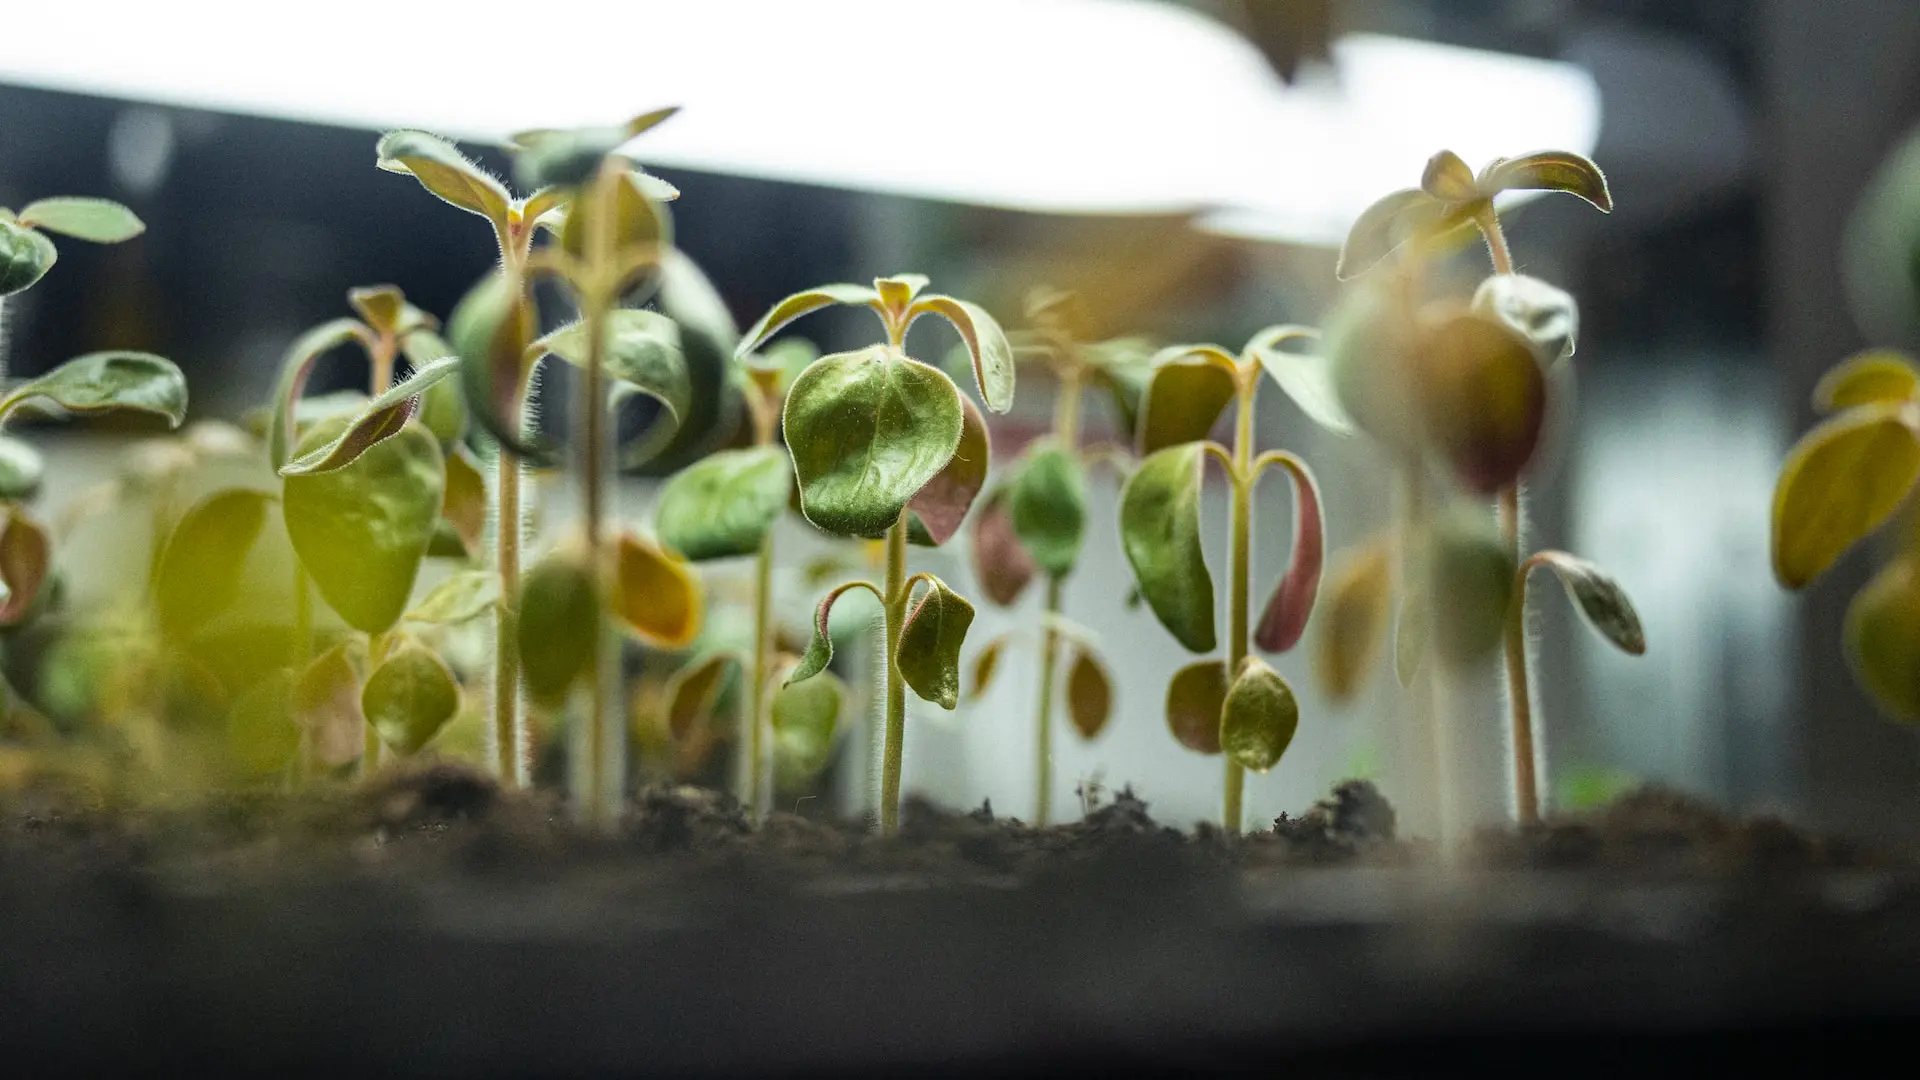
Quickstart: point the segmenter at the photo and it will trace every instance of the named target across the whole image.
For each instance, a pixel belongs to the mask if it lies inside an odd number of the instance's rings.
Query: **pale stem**
[[[1521,560],[1521,508],[1519,487],[1515,485],[1500,492],[1500,517],[1503,541],[1519,570],[1510,603],[1504,630],[1504,645],[1514,759],[1513,766],[1515,800],[1518,819],[1524,826],[1539,822],[1539,801],[1526,648],[1525,567]]]
[[[887,558],[883,597],[885,636],[886,710],[885,715],[880,805],[880,822],[883,833],[893,834],[898,828],[906,701],[904,681],[899,666],[899,642],[906,618],[909,589],[906,578],[907,512],[903,509],[899,518],[886,534]]]
[[[521,462],[511,448],[500,444],[495,464],[495,501],[494,560],[502,597],[494,615],[495,640],[492,703],[497,779],[506,789],[525,785],[529,779],[530,741],[520,697],[520,662],[517,639],[517,611],[522,530],[521,487]],[[525,269],[532,229],[527,230],[524,238],[500,237],[503,269],[520,292],[515,301],[515,355],[523,354],[532,339],[534,328]],[[499,418],[516,436],[522,433],[521,410],[517,405],[512,415]]]
[[[1232,469],[1230,473],[1232,505],[1230,514],[1229,577],[1230,603],[1227,642],[1227,669],[1229,681],[1237,677],[1249,648],[1249,597],[1253,439],[1253,426],[1258,379],[1258,367],[1238,371],[1238,391]],[[1243,821],[1244,767],[1229,755],[1226,759],[1223,796],[1222,827],[1229,834],[1239,834]]]
[[[1052,792],[1052,769],[1051,760],[1052,726],[1051,714],[1055,685],[1059,637],[1055,625],[1062,606],[1063,578],[1049,575],[1040,629],[1041,648],[1038,695],[1036,706],[1036,767],[1034,823],[1037,828],[1049,824]],[[1081,376],[1078,363],[1069,357],[1058,369],[1058,384],[1053,429],[1061,448],[1071,452],[1077,447]],[[1072,347],[1063,343],[1063,350]]]

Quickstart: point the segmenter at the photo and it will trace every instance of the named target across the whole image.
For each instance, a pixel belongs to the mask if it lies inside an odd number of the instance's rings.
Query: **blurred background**
[[[1920,116],[1920,5],[1905,0],[1077,0],[579,5],[602,61],[544,61],[538,44],[495,73],[485,28],[433,28],[434,4],[328,5],[249,32],[217,3],[156,11],[74,1],[0,50],[0,205],[52,194],[108,195],[134,207],[149,231],[125,246],[62,245],[58,269],[3,311],[5,371],[27,376],[89,349],[136,346],[174,357],[189,375],[195,415],[233,417],[262,401],[295,334],[342,311],[347,287],[389,281],[442,317],[495,257],[485,229],[372,163],[377,130],[410,124],[478,140],[527,126],[606,122],[677,100],[688,107],[637,155],[685,193],[674,207],[680,243],[714,279],[742,326],[780,297],[811,284],[916,270],[1018,326],[1022,294],[1040,282],[1081,291],[1102,334],[1238,344],[1272,322],[1318,322],[1338,293],[1331,268],[1345,224],[1376,195],[1415,183],[1427,153],[1450,146],[1472,163],[1550,146],[1588,152],[1609,172],[1616,213],[1553,197],[1515,208],[1508,225],[1519,267],[1571,290],[1583,303],[1577,407],[1533,489],[1533,544],[1564,547],[1614,569],[1639,606],[1651,647],[1643,658],[1618,656],[1574,620],[1555,588],[1538,589],[1540,717],[1553,802],[1575,806],[1627,781],[1658,781],[1745,810],[1769,809],[1868,838],[1920,836],[1920,739],[1874,714],[1840,660],[1839,618],[1874,560],[1856,554],[1803,597],[1783,593],[1767,566],[1767,513],[1778,460],[1811,416],[1807,395],[1821,371],[1864,342],[1841,273],[1848,219],[1872,172]],[[1148,614],[1127,610],[1111,477],[1099,477],[1087,553],[1067,589],[1065,611],[1098,635],[1117,679],[1117,717],[1097,742],[1056,734],[1056,817],[1077,807],[1077,784],[1130,785],[1174,823],[1215,815],[1220,762],[1181,750],[1160,718],[1166,678],[1188,658]],[[949,715],[915,700],[906,784],[949,803],[1030,813],[1033,671],[1015,659],[986,697]],[[1399,688],[1382,669],[1350,706],[1329,705],[1297,652],[1276,663],[1301,692],[1302,727],[1285,761],[1248,787],[1248,822],[1300,810],[1345,774],[1394,778],[1406,767]],[[1367,446],[1321,434],[1269,385],[1259,412],[1263,445],[1296,448],[1320,471],[1336,551],[1386,520],[1389,494]],[[1456,753],[1481,821],[1506,813],[1506,757],[1494,670],[1468,690]],[[1254,587],[1263,592],[1285,562],[1292,512],[1281,484],[1262,490]],[[1048,425],[1051,387],[1029,367],[1015,412],[995,430],[999,458]],[[800,329],[827,350],[867,343],[871,316],[850,311],[812,319]],[[975,640],[1034,625],[1035,589],[1015,611],[983,610]],[[123,20],[122,43],[68,40],[88,19]],[[856,737],[838,784],[850,809],[865,781]],[[54,503],[78,488],[59,472],[63,436],[47,429]],[[976,596],[957,550],[923,562]],[[643,516],[653,485],[635,478],[621,495],[628,514]],[[911,344],[935,360],[954,343],[924,328]],[[158,46],[139,20],[174,20]],[[322,377],[344,386],[362,377],[343,364]],[[497,171],[505,158],[469,143]]]

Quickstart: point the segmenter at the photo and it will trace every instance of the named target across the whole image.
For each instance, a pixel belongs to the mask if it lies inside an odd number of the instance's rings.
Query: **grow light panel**
[[[1337,43],[1335,76],[1314,87],[1285,87],[1252,44],[1216,20],[1153,0],[580,0],[550,9],[403,0],[352,0],[270,5],[253,0],[77,1],[10,11],[0,81],[177,105],[367,128],[420,126],[469,140],[498,141],[514,129],[611,123],[666,102],[683,104],[683,114],[643,138],[648,163],[1042,212],[1128,214],[1226,211],[1217,221],[1254,221],[1316,238],[1355,215],[1370,195],[1404,183],[1435,144],[1500,153],[1547,144],[1584,149],[1598,120],[1591,86],[1562,66],[1392,39],[1354,36]]]

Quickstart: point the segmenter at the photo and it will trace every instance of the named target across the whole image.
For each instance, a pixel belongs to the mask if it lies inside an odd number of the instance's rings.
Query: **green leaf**
[[[1120,524],[1122,544],[1141,592],[1158,619],[1186,649],[1193,652],[1209,652],[1216,644],[1213,585],[1204,560],[1199,518],[1204,464],[1204,444],[1192,442],[1158,451],[1146,458],[1121,489]]]
[[[1156,362],[1145,396],[1139,434],[1138,452],[1145,457],[1165,448],[1206,439],[1225,407],[1235,399],[1236,387],[1232,357],[1212,346],[1178,346],[1163,351]]]
[[[575,682],[594,667],[594,644],[601,613],[593,574],[576,552],[560,551],[545,557],[523,576],[518,603],[517,634],[523,677],[530,697],[542,706],[553,707],[563,703]]]
[[[598,229],[608,229],[608,246],[615,259],[626,259],[652,251],[656,261],[659,253],[672,243],[673,231],[671,216],[665,204],[649,196],[636,175],[628,171],[614,183],[610,210],[603,225],[600,220],[601,205],[590,188],[580,191],[569,207],[559,235],[559,246],[576,260],[588,259],[589,237]]]
[[[1087,649],[1076,649],[1069,663],[1066,687],[1066,697],[1069,717],[1082,738],[1090,741],[1100,734],[1110,719],[1113,693],[1111,677],[1097,657]]]
[[[382,135],[376,146],[377,166],[384,170],[413,176],[432,193],[455,206],[487,218],[503,231],[508,224],[510,196],[503,185],[458,151],[451,142],[427,132],[415,130],[395,130]]]
[[[145,231],[145,226],[129,208],[111,200],[87,197],[65,196],[42,199],[28,204],[16,215],[22,225],[97,243],[119,243],[133,238]]]
[[[1166,700],[1166,715],[1170,731],[1182,746],[1201,754],[1221,753],[1222,714],[1229,687],[1225,661],[1212,659],[1192,663],[1179,669],[1169,683]]]
[[[1429,333],[1420,354],[1418,389],[1426,435],[1470,490],[1490,494],[1515,484],[1538,448],[1546,417],[1547,387],[1545,376],[1528,342],[1499,321],[1467,313],[1442,322]]]
[[[1390,613],[1392,589],[1391,566],[1387,543],[1378,537],[1344,559],[1327,586],[1312,667],[1327,697],[1337,703],[1348,701],[1360,690],[1378,653]]]
[[[16,222],[0,218],[0,298],[22,291],[39,281],[58,259],[57,249],[47,237]]]
[[[357,339],[366,330],[357,320],[339,317],[302,333],[290,347],[282,361],[281,370],[268,416],[266,440],[272,465],[277,470],[291,458],[296,426],[305,388],[314,366],[320,357],[336,347]]]
[[[293,717],[293,676],[291,672],[280,671],[259,682],[236,700],[226,714],[224,725],[228,748],[234,764],[244,775],[256,778],[270,776],[284,770],[298,751],[301,732]]]
[[[307,664],[294,684],[293,715],[297,724],[307,732],[312,762],[325,767],[336,767],[356,760],[363,754],[366,718],[361,706],[362,668],[365,658],[361,639],[351,638],[333,646]]]
[[[1279,347],[1284,342],[1313,332],[1294,326],[1275,326],[1262,331],[1251,340],[1247,351],[1256,357],[1265,371],[1310,420],[1326,430],[1342,435],[1352,435],[1357,430],[1352,419],[1341,405],[1335,390],[1330,360],[1326,356],[1285,351]]]
[[[974,521],[971,537],[970,552],[975,579],[992,603],[1006,607],[1016,602],[1039,569],[1017,536],[1012,523],[1007,487],[1003,485],[987,494]]]
[[[1494,162],[1484,170],[1476,185],[1483,198],[1506,190],[1546,190],[1561,191],[1576,195],[1604,212],[1611,212],[1613,204],[1604,174],[1592,161],[1578,154],[1561,151],[1547,151]]]
[[[945,467],[915,493],[908,503],[910,541],[923,546],[942,546],[958,531],[985,482],[991,457],[988,429],[978,407],[962,393],[958,398],[963,409],[964,419],[960,442]]]
[[[1430,158],[1423,171],[1421,187],[1428,195],[1444,202],[1459,202],[1475,199],[1480,193],[1476,190],[1474,172],[1457,154],[1449,150],[1441,150]]]
[[[970,684],[965,696],[968,701],[976,701],[986,693],[991,684],[1012,635],[1003,634],[990,640],[977,652],[973,661]]]
[[[436,654],[415,640],[405,639],[392,648],[372,671],[361,694],[362,712],[385,744],[402,754],[411,755],[427,744],[458,711],[460,690],[450,669]]]
[[[669,680],[664,692],[667,704],[668,730],[674,740],[684,740],[692,733],[696,722],[712,714],[728,679],[740,666],[736,656],[726,652],[717,652],[680,668]]]
[[[448,625],[466,622],[494,609],[501,597],[498,577],[493,571],[473,570],[453,574],[436,585],[405,617],[410,621]]]
[[[975,377],[982,399],[990,411],[1000,414],[1008,412],[1013,404],[1016,378],[1013,349],[999,323],[983,308],[973,303],[942,295],[929,295],[912,302],[909,320],[923,313],[937,314],[950,322],[959,333],[971,357]]]
[[[793,486],[791,461],[786,451],[776,445],[718,452],[676,474],[663,488],[655,513],[655,526],[662,543],[695,561],[757,554],[788,502]]]
[[[1087,482],[1078,457],[1050,439],[1030,449],[1012,481],[1009,494],[1009,513],[1014,532],[1041,571],[1060,578],[1073,571],[1084,540],[1087,511]]]
[[[67,361],[45,375],[14,388],[0,403],[0,421],[24,403],[44,398],[77,416],[117,411],[130,411],[162,417],[176,429],[184,419],[187,406],[187,386],[183,375],[171,361],[149,353],[126,351],[106,351],[87,354]]]
[[[1221,711],[1220,738],[1222,750],[1232,759],[1251,771],[1264,773],[1277,764],[1290,744],[1297,729],[1299,717],[1298,704],[1290,687],[1280,675],[1257,657],[1247,657],[1227,694]]]
[[[1858,682],[1889,715],[1909,724],[1920,723],[1920,575],[1910,557],[1901,557],[1883,568],[1853,599],[1846,615],[1844,635],[1848,660]]]
[[[6,507],[4,524],[0,526],[0,626],[13,626],[25,621],[33,611],[51,571],[51,541],[47,530],[17,505]]]
[[[523,352],[534,318],[532,310],[517,298],[507,278],[497,270],[479,281],[455,308],[448,322],[448,342],[460,358],[461,386],[471,413],[490,437],[529,466],[549,467],[558,459],[550,445],[521,437],[528,371]]]
[[[166,543],[153,577],[154,607],[163,635],[172,641],[185,641],[216,615],[231,607],[240,598],[243,568],[266,522],[269,495],[248,489],[228,489],[207,496],[183,514]]]
[[[1537,362],[1544,367],[1549,367],[1573,355],[1576,349],[1579,324],[1578,304],[1570,294],[1542,280],[1525,275],[1509,273],[1492,275],[1476,289],[1472,304],[1473,313],[1500,322],[1531,345]]]
[[[441,443],[443,450],[449,449],[463,438],[468,425],[468,408],[459,381],[447,379],[436,382],[426,389],[421,398],[419,418]],[[444,358],[457,358],[457,354],[444,340],[430,330],[418,328],[400,339],[401,349],[413,370],[422,371]]]
[[[692,391],[686,358],[682,350],[680,328],[672,320],[656,312],[637,309],[617,309],[609,314],[603,354],[604,372],[614,380],[613,392],[615,404],[630,394],[640,393],[660,403],[665,412],[659,421],[676,428],[689,413]],[[583,369],[588,360],[589,344],[584,322],[574,322],[543,337],[533,346],[539,354],[557,355],[570,364]]]
[[[1321,502],[1316,482],[1305,464],[1299,463],[1287,468],[1295,494],[1295,530],[1288,568],[1268,600],[1253,633],[1253,645],[1266,652],[1286,652],[1300,640],[1315,604],[1324,561],[1325,535]]]
[[[445,356],[414,372],[406,379],[392,386],[368,403],[359,415],[350,419],[333,440],[300,454],[279,469],[281,476],[312,475],[334,472],[349,466],[374,446],[399,434],[418,413],[422,396],[431,388],[457,373],[460,362],[457,356]]]
[[[386,631],[401,617],[441,511],[445,479],[443,456],[433,435],[419,424],[409,424],[395,435],[371,446],[348,466],[331,472],[285,476],[283,483],[283,504],[289,536],[296,552],[328,604],[350,625],[369,634]],[[317,424],[303,435],[295,450],[302,456],[332,442],[348,427],[345,419]]]
[[[1920,477],[1920,440],[1906,404],[1860,405],[1830,418],[1803,436],[1783,462],[1772,505],[1772,561],[1776,577],[1789,589],[1802,588],[1830,567],[1846,550],[1880,526],[1897,510]]]
[[[457,442],[445,453],[445,484],[441,510],[442,524],[449,526],[459,543],[461,557],[472,557],[478,554],[484,539],[489,506],[485,480],[471,451]]]
[[[1856,354],[1827,372],[1817,384],[1813,396],[1815,408],[1821,412],[1831,412],[1867,404],[1895,404],[1910,401],[1920,395],[1920,371],[1906,355],[1893,350],[1875,349]]]
[[[796,382],[785,404],[784,431],[793,458],[805,517],[822,530],[842,536],[879,536],[896,522],[907,503],[950,462],[962,438],[965,414],[959,391],[945,375],[889,346],[875,346],[855,352],[825,356],[809,367]]]
[[[1511,552],[1489,521],[1479,514],[1459,513],[1439,521],[1432,530],[1428,560],[1434,645],[1441,659],[1458,667],[1476,662],[1500,646],[1515,596],[1516,563]]]
[[[879,295],[873,288],[857,284],[835,283],[820,286],[791,295],[776,304],[740,338],[734,349],[735,358],[740,359],[758,350],[765,341],[787,325],[805,314],[833,305],[879,305]]]
[[[973,606],[935,577],[927,575],[928,589],[913,606],[900,633],[897,664],[902,678],[922,698],[950,711],[957,706],[960,689],[960,654],[966,634],[975,614]]]
[[[879,596],[878,590],[864,580],[842,583],[828,592],[816,607],[810,641],[798,663],[788,674],[783,685],[788,686],[811,678],[826,670],[832,659],[833,647],[829,622],[833,606],[838,599],[850,590],[863,588]]]
[[[704,609],[703,591],[690,565],[666,551],[654,539],[627,531],[616,538],[616,587],[613,599],[615,613],[636,635],[657,648],[676,649],[688,647],[699,634]]]
[[[770,708],[774,739],[774,772],[776,789],[782,792],[794,791],[812,782],[831,760],[847,689],[837,677],[826,675],[784,687],[774,693]]]
[[[29,443],[0,434],[0,500],[23,500],[29,498],[39,490],[44,476],[44,459]]]
[[[1556,574],[1590,626],[1623,652],[1633,655],[1643,655],[1646,649],[1644,631],[1630,599],[1614,578],[1596,564],[1560,551],[1546,551],[1533,554],[1530,561],[1546,566]]]

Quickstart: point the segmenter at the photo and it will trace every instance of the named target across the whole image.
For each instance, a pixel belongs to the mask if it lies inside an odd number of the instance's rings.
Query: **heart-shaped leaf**
[[[1776,577],[1789,589],[1800,589],[1831,566],[1847,549],[1883,524],[1899,507],[1920,477],[1920,440],[1906,404],[1859,405],[1824,421],[1801,438],[1783,463],[1772,503],[1772,560]]]
[[[957,532],[985,483],[991,455],[990,441],[984,418],[971,399],[962,394],[959,398],[964,420],[960,442],[945,467],[908,501],[909,541],[924,546],[942,546]]]
[[[1315,603],[1324,562],[1325,538],[1320,496],[1312,472],[1302,463],[1289,458],[1284,460],[1295,493],[1295,530],[1289,566],[1270,597],[1257,623],[1253,637],[1254,644],[1264,652],[1284,652],[1292,648],[1301,638]]]
[[[460,557],[473,557],[479,553],[484,540],[488,511],[488,494],[484,477],[471,451],[457,442],[445,454],[445,483],[441,511],[443,523],[451,528],[460,545]]]
[[[986,693],[997,671],[1010,638],[1009,634],[1003,634],[990,640],[976,653],[972,666],[970,685],[965,695],[967,700],[976,701]]]
[[[1875,349],[1854,355],[1826,373],[1817,384],[1813,396],[1814,405],[1820,412],[1831,412],[1867,404],[1895,404],[1911,401],[1920,395],[1920,371],[1906,355],[1893,350]]]
[[[403,755],[412,755],[426,745],[459,710],[459,688],[450,669],[435,653],[410,637],[404,639],[389,650],[370,674],[361,695],[361,709],[384,743]]]
[[[758,350],[763,343],[785,326],[804,315],[832,305],[870,305],[878,307],[880,300],[878,293],[869,286],[846,283],[832,283],[795,293],[778,302],[740,338],[734,349],[735,359],[741,359]]]
[[[838,599],[850,590],[863,588],[879,596],[878,590],[865,580],[842,583],[828,592],[816,607],[810,641],[798,663],[788,674],[783,684],[789,686],[813,677],[826,670],[832,659],[833,648],[829,622],[833,606]]]
[[[26,205],[17,216],[22,225],[97,243],[119,243],[140,235],[146,229],[140,219],[124,205],[102,198],[63,196],[37,200]]]
[[[313,475],[336,471],[350,465],[373,446],[400,433],[418,413],[422,395],[431,388],[457,373],[460,362],[457,356],[445,356],[420,369],[371,400],[358,416],[353,417],[333,440],[298,455],[279,469],[282,476]]]
[[[16,504],[6,507],[4,523],[0,523],[0,626],[18,625],[33,609],[51,572],[51,543],[47,530]]]
[[[1391,607],[1391,564],[1387,544],[1378,538],[1345,558],[1328,583],[1314,657],[1314,670],[1327,697],[1336,702],[1348,701],[1360,690],[1379,650]]]
[[[1489,197],[1498,192],[1512,190],[1544,190],[1561,191],[1576,195],[1604,212],[1610,212],[1613,204],[1604,174],[1592,161],[1578,154],[1561,151],[1545,151],[1511,159],[1499,160],[1487,166],[1476,184],[1481,197]]]
[[[185,641],[216,615],[231,607],[240,596],[243,568],[265,524],[270,495],[242,488],[214,492],[190,508],[179,520],[168,539],[153,576],[154,609],[163,635],[171,641]]]
[[[776,789],[784,793],[798,790],[814,781],[831,759],[846,697],[846,686],[831,673],[781,688],[774,694],[770,708],[774,739],[774,780]]]
[[[1003,329],[985,309],[973,303],[942,295],[928,295],[913,302],[908,321],[921,314],[930,313],[944,317],[958,331],[970,355],[976,382],[983,400],[990,411],[1001,414],[1008,412],[1013,404],[1016,378],[1013,350]]]
[[[1421,189],[1436,199],[1446,202],[1460,202],[1474,199],[1480,193],[1476,190],[1473,170],[1455,153],[1449,150],[1441,150],[1431,157],[1424,168],[1421,183]]]
[[[1645,654],[1646,644],[1643,628],[1631,600],[1613,577],[1596,564],[1560,551],[1545,551],[1534,554],[1529,561],[1548,567],[1556,574],[1590,626],[1623,652],[1633,655]]]
[[[615,402],[636,392],[659,402],[665,411],[658,422],[677,427],[687,415],[691,405],[692,387],[678,325],[658,312],[636,309],[617,309],[609,314],[603,356],[604,372],[615,381],[613,392]],[[587,363],[589,351],[585,323],[574,322],[541,338],[534,346],[536,353],[555,355],[579,368]]]
[[[1441,520],[1432,529],[1428,559],[1434,646],[1441,659],[1458,667],[1476,662],[1500,646],[1515,596],[1516,563],[1508,547],[1483,515],[1462,513]]]
[[[1209,652],[1216,644],[1213,584],[1204,560],[1199,516],[1204,464],[1203,443],[1192,442],[1158,451],[1145,459],[1121,491],[1120,528],[1123,547],[1141,593],[1159,620],[1183,646],[1193,652]]]
[[[1844,630],[1848,659],[1856,677],[1881,708],[1895,718],[1908,723],[1920,723],[1920,577],[1911,558],[1902,557],[1885,566],[1854,598],[1847,613]]]
[[[57,249],[47,237],[16,222],[0,218],[0,298],[19,292],[37,283],[57,261]]]
[[[992,602],[1001,606],[1011,605],[1017,600],[1037,572],[1037,566],[1017,537],[1012,523],[1007,488],[1002,486],[989,493],[982,502],[980,512],[975,517],[971,536],[970,553],[976,581]]]
[[[1352,435],[1358,430],[1340,403],[1334,387],[1330,362],[1326,356],[1287,351],[1280,347],[1285,342],[1305,337],[1316,337],[1318,333],[1302,327],[1283,325],[1264,329],[1252,339],[1246,350],[1258,359],[1265,371],[1310,420],[1326,430],[1343,435]]]
[[[1263,774],[1277,764],[1290,744],[1297,729],[1299,714],[1298,703],[1289,685],[1279,674],[1257,657],[1248,657],[1227,693],[1221,710],[1220,741],[1223,752],[1249,770]]]
[[[960,655],[967,631],[975,615],[974,607],[936,577],[926,575],[929,587],[911,609],[900,633],[897,663],[902,678],[922,698],[950,711],[957,706],[960,690]]]
[[[439,519],[446,475],[442,455],[435,437],[419,424],[409,424],[396,434],[371,446],[348,466],[327,473],[286,475],[283,484],[283,505],[288,532],[295,551],[326,601],[349,625],[368,633],[381,633],[396,623],[406,608],[418,570]],[[295,452],[300,456],[332,443],[349,425],[345,418],[318,423],[302,435]]]
[[[258,682],[236,700],[226,714],[224,723],[227,745],[233,764],[244,776],[256,778],[270,776],[284,770],[298,752],[301,734],[293,713],[293,673],[281,670]]]
[[[1179,669],[1169,683],[1166,700],[1166,712],[1169,728],[1176,740],[1187,749],[1204,754],[1221,753],[1222,716],[1229,685],[1225,662],[1213,659],[1195,662]]]
[[[1570,294],[1542,280],[1525,275],[1508,273],[1490,276],[1476,290],[1472,303],[1472,312],[1500,323],[1531,344],[1537,362],[1544,367],[1549,367],[1573,355],[1576,349],[1579,325],[1578,304]]]
[[[495,271],[476,284],[455,308],[448,321],[448,343],[460,358],[461,385],[471,414],[494,440],[530,466],[545,467],[554,464],[557,456],[551,447],[522,437],[521,432],[529,370],[523,354],[535,315],[502,273]]]
[[[1112,681],[1104,666],[1092,652],[1084,649],[1076,649],[1069,663],[1066,690],[1068,713],[1073,724],[1083,738],[1089,740],[1096,738],[1110,719],[1113,695]]]
[[[312,660],[300,674],[294,685],[293,712],[296,723],[307,732],[309,752],[314,763],[326,767],[336,767],[359,759],[364,749],[363,732],[366,720],[361,704],[363,650],[357,639],[339,643]]]
[[[187,406],[187,386],[183,375],[171,361],[145,352],[107,351],[87,354],[65,362],[47,374],[17,387],[0,400],[0,421],[24,403],[42,398],[77,416],[117,411],[137,412],[162,417],[176,429],[184,419]]]
[[[767,446],[718,452],[676,474],[663,488],[655,513],[655,526],[662,542],[686,558],[695,561],[757,554],[787,503],[793,486],[791,460],[781,447]]]
[[[1035,564],[1049,576],[1062,577],[1073,571],[1084,540],[1087,511],[1087,486],[1084,471],[1077,456],[1050,439],[1031,448],[1011,483],[1008,499],[1010,520],[1015,533]]]
[[[501,183],[459,152],[451,142],[427,132],[415,130],[395,130],[382,135],[376,146],[377,166],[386,171],[412,175],[433,194],[456,206],[489,219],[504,232],[509,220],[510,195]]]
[[[1234,400],[1237,391],[1233,358],[1212,346],[1179,346],[1164,350],[1157,360],[1145,395],[1138,442],[1139,453],[1147,456],[1165,448],[1206,439],[1226,406]]]
[[[297,420],[304,422],[307,418],[301,409],[305,387],[315,364],[328,351],[364,336],[366,328],[354,319],[340,318],[326,322],[301,334],[290,347],[284,358],[269,413],[266,437],[271,463],[277,471],[291,458]]]
[[[652,537],[625,531],[616,540],[616,587],[613,599],[617,616],[641,639],[658,648],[679,649],[690,645],[699,633],[704,609],[702,587],[691,566],[663,549]]]
[[[732,653],[716,652],[680,668],[669,680],[664,692],[667,703],[668,728],[673,740],[683,740],[693,733],[696,722],[711,717],[727,682],[740,668],[738,660]]]
[[[828,533],[845,536],[879,536],[897,521],[907,503],[949,463],[960,443],[965,416],[959,391],[945,374],[888,346],[875,346],[855,352],[825,356],[809,367],[795,383],[784,408],[784,428],[800,488],[802,511],[810,522]]]
[[[445,451],[463,439],[468,423],[468,410],[464,394],[457,379],[446,379],[434,383],[421,396],[419,419],[439,440]],[[414,371],[424,370],[443,358],[457,357],[457,353],[437,334],[427,329],[416,329],[400,339],[401,349]]]
[[[493,610],[501,598],[499,578],[493,571],[473,570],[456,573],[441,581],[405,617],[411,621],[424,623],[450,625],[469,621]]]
[[[1427,335],[1420,354],[1419,393],[1425,432],[1464,483],[1477,492],[1492,493],[1513,485],[1534,455],[1544,425],[1547,401],[1545,376],[1527,341],[1501,323],[1478,315],[1464,314],[1444,321]]]
[[[29,498],[39,490],[44,476],[44,459],[30,444],[7,436],[0,436],[0,500],[23,500]]]

